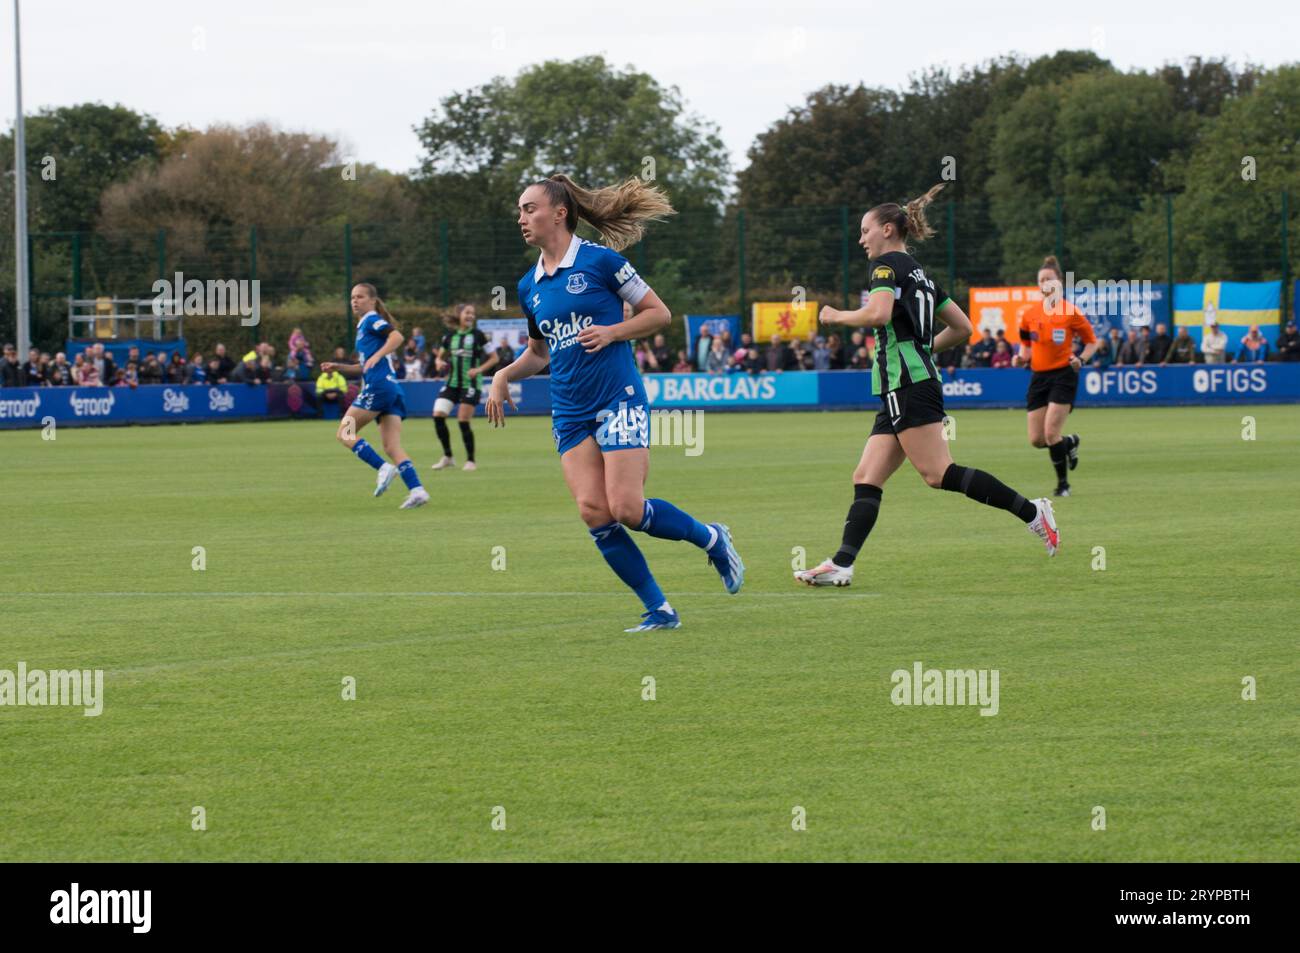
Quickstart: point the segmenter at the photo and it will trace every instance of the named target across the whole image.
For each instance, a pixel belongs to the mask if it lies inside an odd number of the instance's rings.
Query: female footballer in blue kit
[[[403,391],[395,375],[391,357],[402,345],[404,338],[373,285],[361,282],[352,288],[350,301],[353,313],[358,317],[356,347],[363,364],[343,364],[322,361],[321,370],[327,373],[336,369],[348,376],[362,375],[364,385],[339,425],[336,438],[359,458],[378,471],[375,497],[382,495],[397,474],[401,475],[409,491],[401,509],[418,507],[428,502],[430,496],[422,486],[413,464],[401,445],[401,423],[406,414]],[[386,463],[364,439],[357,438],[357,432],[377,417],[384,448],[393,463]]]
[[[618,251],[640,240],[646,222],[674,213],[663,193],[633,177],[618,186],[588,191],[561,174],[530,185],[520,197],[518,222],[526,244],[540,249],[538,263],[518,283],[518,297],[529,327],[529,346],[517,359],[494,376],[486,407],[493,426],[505,425],[504,406],[510,405],[509,384],[537,373],[550,364],[553,434],[568,486],[599,551],[618,577],[637,593],[645,608],[641,623],[628,632],[677,628],[681,619],[666,599],[626,527],[663,539],[688,540],[703,550],[730,594],[740,591],[745,570],[723,523],[703,524],[665,500],[643,496],[648,469],[648,401],[629,343],[667,327],[671,312]],[[575,235],[580,218],[602,234],[610,248],[585,241]],[[623,319],[623,302],[632,306],[633,317]]]

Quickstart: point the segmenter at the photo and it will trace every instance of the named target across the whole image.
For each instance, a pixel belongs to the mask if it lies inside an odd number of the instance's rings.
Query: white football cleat
[[[398,468],[390,462],[384,462],[378,472],[374,496],[379,497],[384,493],[398,472]]]
[[[455,468],[454,460],[452,457],[444,455],[439,461],[431,466],[431,469],[436,470],[441,470],[447,468]]]
[[[1049,557],[1054,556],[1059,548],[1060,539],[1051,502],[1046,498],[1039,498],[1031,501],[1036,505],[1038,511],[1036,516],[1027,526],[1028,530],[1043,540]]]
[[[428,492],[422,487],[413,488],[399,508],[402,509],[415,508],[426,504],[430,499]]]
[[[811,569],[793,573],[795,579],[810,586],[825,586],[846,587],[851,585],[853,577],[853,566],[841,567],[833,563],[832,559],[828,559],[819,565]]]
[[[468,472],[473,471],[477,469],[476,463],[471,460],[465,463],[462,468],[463,472]]]

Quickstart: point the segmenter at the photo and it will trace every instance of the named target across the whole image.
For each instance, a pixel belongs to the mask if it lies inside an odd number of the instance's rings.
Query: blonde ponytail
[[[648,185],[636,177],[628,178],[619,185],[590,190],[578,185],[565,174],[555,174],[535,184],[543,188],[553,206],[562,205],[567,209],[566,224],[570,232],[576,231],[579,220],[585,221],[598,231],[611,249],[618,251],[637,243],[644,235],[646,222],[661,221],[675,212],[666,194],[657,187]]]
[[[887,203],[874,207],[870,212],[881,225],[892,224],[901,240],[906,244],[909,240],[922,241],[934,235],[935,231],[926,220],[925,209],[945,186],[944,182],[934,186],[922,195],[909,201],[904,205],[893,203]]]
[[[919,241],[924,240],[934,235],[936,231],[926,222],[925,209],[945,186],[943,182],[934,186],[921,196],[909,201],[905,207],[909,235]]]

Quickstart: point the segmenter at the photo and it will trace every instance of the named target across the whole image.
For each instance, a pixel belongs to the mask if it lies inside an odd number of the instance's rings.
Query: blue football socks
[[[645,501],[642,521],[637,529],[654,537],[672,540],[687,540],[701,548],[707,549],[717,538],[717,534],[707,526],[665,500],[654,498]]]
[[[360,459],[376,469],[381,468],[383,461],[379,454],[364,439],[360,439],[352,446],[352,452]]]
[[[616,575],[628,586],[634,590],[647,610],[657,609],[666,602],[666,598],[650,571],[643,555],[626,529],[616,521],[589,530],[600,552]]]

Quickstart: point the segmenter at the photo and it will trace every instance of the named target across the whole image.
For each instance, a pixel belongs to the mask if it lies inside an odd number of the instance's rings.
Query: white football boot
[[[398,468],[391,463],[385,461],[378,472],[374,496],[379,497],[384,493],[398,472]]]
[[[422,487],[413,488],[399,508],[402,509],[415,508],[423,505],[429,502],[430,497],[427,491]]]
[[[1059,548],[1060,538],[1051,503],[1047,498],[1039,498],[1031,501],[1036,505],[1038,511],[1036,516],[1027,526],[1028,530],[1043,540],[1049,557],[1054,556]]]
[[[853,566],[841,567],[833,563],[832,559],[828,559],[812,569],[798,571],[793,574],[795,579],[810,586],[825,586],[846,587],[851,585],[853,577]]]

